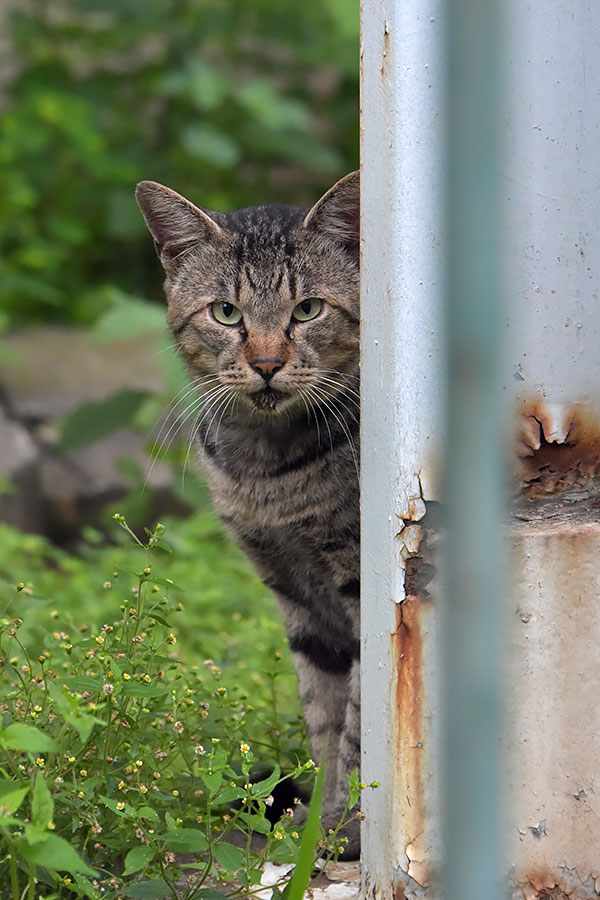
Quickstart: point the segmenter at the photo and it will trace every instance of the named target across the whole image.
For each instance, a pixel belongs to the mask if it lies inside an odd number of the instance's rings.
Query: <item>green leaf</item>
[[[98,895],[97,891],[89,881],[84,876],[79,873],[74,873],[74,877],[77,887],[82,889],[78,896],[90,898],[90,900],[98,900]]]
[[[95,725],[98,724],[105,728],[106,722],[98,717],[88,713],[83,710],[70,711],[64,710],[63,715],[66,721],[78,734],[82,745],[86,743]]]
[[[47,735],[45,735],[36,727],[20,723],[13,723],[0,733],[0,745],[6,749],[21,750],[31,752],[59,752],[61,748],[54,739]]]
[[[4,810],[6,814],[14,813],[20,806],[30,789],[30,786],[11,780],[0,781],[0,809]]]
[[[221,792],[220,790],[215,800],[219,804],[230,804],[235,801],[239,800],[246,796],[246,792],[243,788],[227,786]]]
[[[166,319],[163,305],[156,305],[127,295],[113,288],[114,297],[116,301],[109,310],[100,317],[95,324],[92,333],[97,339],[109,341],[118,340],[125,335],[129,338],[152,332],[159,333],[166,331]]]
[[[129,803],[125,803],[124,808],[119,810],[117,807],[117,803],[125,801],[117,801],[103,795],[99,795],[99,799],[113,812],[121,817],[128,816],[135,816],[135,811]]]
[[[223,782],[223,773],[220,771],[216,772],[202,772],[201,775],[202,780],[205,784],[211,795],[215,795],[220,788]]]
[[[270,822],[262,816],[257,814],[252,814],[241,812],[238,817],[247,824],[248,830],[266,835],[269,834],[272,829]]]
[[[110,667],[110,669],[114,674],[116,678],[121,678],[122,674],[122,670],[118,662],[113,658],[115,657],[107,657],[107,661]]]
[[[279,765],[275,764],[273,773],[267,778],[252,785],[251,794],[253,797],[264,798],[268,797],[279,782],[281,775],[281,771]]]
[[[149,819],[153,821],[159,821],[159,815],[155,810],[148,806],[144,806],[135,810],[135,819]]]
[[[172,896],[170,888],[162,878],[150,881],[140,882],[127,887],[122,895],[133,900],[163,900],[163,898],[168,898]]]
[[[256,120],[258,124],[266,129],[280,131],[286,130],[301,131],[305,129],[308,119],[308,109],[305,104],[294,98],[288,97],[276,90],[266,78],[256,78],[247,81],[239,86],[236,98]]]
[[[170,629],[172,626],[161,616],[154,613],[149,613],[149,616],[153,619],[166,627]]]
[[[154,546],[161,549],[165,552],[169,554],[173,554],[173,549],[167,542],[162,539],[157,540],[154,545]]]
[[[244,866],[244,854],[240,849],[232,844],[225,842],[220,842],[213,845],[213,855],[221,866],[231,875]]]
[[[97,873],[85,862],[68,842],[59,836],[50,833],[43,842],[30,846],[24,841],[19,841],[17,846],[20,855],[29,862],[55,871],[65,871],[72,874],[81,873],[94,877]]]
[[[35,826],[30,824],[25,824],[25,839],[28,845],[32,846],[46,840],[49,834],[48,830],[42,830]]]
[[[297,861],[291,880],[283,891],[283,900],[303,900],[309,882],[313,867],[315,848],[321,835],[320,816],[322,801],[325,772],[325,751],[317,774]]]
[[[290,863],[295,863],[299,853],[300,847],[295,844],[289,836],[284,835],[283,839],[278,841],[276,845],[271,849],[270,856],[271,861],[275,863],[285,864]]]
[[[201,123],[196,122],[185,125],[181,132],[181,144],[189,154],[211,165],[224,169],[232,168],[240,159],[240,149],[237,143],[228,135],[206,122]]]
[[[86,403],[76,409],[63,423],[61,436],[58,446],[60,452],[67,453],[80,449],[111,434],[121,428],[130,426],[134,415],[142,403],[148,396],[148,392],[136,391],[122,391],[102,401]]]
[[[151,863],[155,856],[155,852],[153,848],[147,845],[143,845],[130,850],[125,859],[125,866],[123,874],[128,875],[132,874],[146,868]]]
[[[199,891],[197,895],[200,900],[225,900],[225,895],[211,888],[204,888]]]
[[[23,819],[8,815],[0,815],[0,831],[4,832],[9,838],[10,840],[14,839],[9,826],[16,826],[22,829],[23,825]]]
[[[128,697],[133,696],[145,698],[153,698],[162,696],[169,691],[169,685],[160,683],[155,684],[135,683],[130,682],[123,685],[121,692],[121,696]]]
[[[352,809],[357,803],[361,793],[361,789],[359,779],[359,773],[358,769],[354,769],[352,772],[348,773],[347,777],[349,789],[349,808]]]
[[[44,832],[53,820],[54,803],[46,782],[45,778],[41,771],[38,771],[36,777],[33,790],[32,805],[32,823],[34,827]]]
[[[176,828],[175,830],[167,832],[163,837],[165,849],[174,851],[196,853],[203,853],[208,847],[208,842],[204,832],[198,829],[188,828]]]
[[[79,677],[68,677],[61,679],[61,685],[65,686],[71,691],[81,693],[86,692],[101,692],[103,685],[103,679],[99,677],[85,676],[81,676]]]
[[[156,584],[164,587],[169,590],[172,590],[178,592],[184,592],[184,589],[176,585],[172,580],[160,577],[149,576],[148,581],[152,584]]]
[[[85,744],[91,733],[95,724],[105,727],[107,723],[102,719],[81,708],[81,699],[76,696],[72,696],[63,688],[50,684],[47,691],[60,709],[65,720],[72,728],[78,732],[81,743]],[[102,683],[98,679],[73,678],[64,680],[63,684],[70,682],[71,690],[91,691],[97,693]],[[85,686],[86,682],[89,686]]]

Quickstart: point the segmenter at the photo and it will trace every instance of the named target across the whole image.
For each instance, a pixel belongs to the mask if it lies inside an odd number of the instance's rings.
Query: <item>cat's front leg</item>
[[[308,654],[297,651],[292,653],[298,676],[300,692],[312,750],[316,763],[321,760],[325,745],[327,745],[326,770],[322,812],[322,824],[326,832],[336,829],[344,812],[348,796],[348,774],[360,765],[359,660],[353,660],[346,671],[331,671],[335,658],[333,652],[330,658],[311,659]],[[354,810],[352,814],[352,821],[339,833],[349,841],[345,846],[344,859],[357,859],[360,853],[360,826]]]

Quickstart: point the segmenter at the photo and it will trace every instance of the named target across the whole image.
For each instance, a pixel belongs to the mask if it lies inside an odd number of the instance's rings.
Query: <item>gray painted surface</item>
[[[406,884],[424,879],[423,866],[439,859],[439,819],[430,818],[424,830],[421,797],[426,790],[429,805],[435,806],[438,788],[436,769],[427,762],[434,759],[438,717],[428,718],[426,739],[412,740],[421,723],[405,730],[399,716],[395,671],[400,651],[399,605],[405,598],[404,561],[420,546],[419,524],[426,501],[438,499],[442,402],[440,372],[443,342],[441,331],[442,276],[440,243],[442,222],[441,119],[442,62],[439,46],[442,37],[439,0],[362,3],[362,203],[363,229],[361,354],[365,398],[362,411],[363,644],[362,649],[363,781],[381,780],[380,790],[364,792],[363,856],[367,890],[389,896],[396,869]],[[436,638],[436,620],[428,609],[422,627],[424,655],[432,657]],[[436,709],[436,689],[429,671],[424,689],[429,710]],[[402,687],[407,695],[418,688],[414,680]]]

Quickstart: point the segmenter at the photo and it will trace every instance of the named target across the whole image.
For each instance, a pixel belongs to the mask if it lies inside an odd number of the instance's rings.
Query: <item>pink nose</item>
[[[253,369],[255,370],[267,381],[279,370],[283,367],[283,360],[276,358],[269,358],[267,359],[260,359],[254,360],[250,363]]]

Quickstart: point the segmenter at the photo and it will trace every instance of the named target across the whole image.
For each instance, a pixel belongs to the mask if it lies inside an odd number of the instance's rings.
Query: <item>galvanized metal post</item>
[[[422,893],[441,857],[439,807],[439,709],[437,673],[427,661],[437,657],[438,622],[427,559],[431,552],[424,528],[426,504],[430,520],[437,500],[443,411],[442,382],[443,359],[442,311],[443,272],[441,246],[444,200],[442,156],[443,118],[442,0],[364,0],[362,11],[362,117],[363,315],[361,329],[363,387],[362,432],[363,633],[362,656],[363,781],[380,780],[380,790],[362,795],[367,818],[363,832],[363,862],[367,893],[390,898],[396,889],[412,897]]]
[[[502,170],[510,227],[509,255],[512,299],[507,330],[506,390],[514,403],[517,440],[514,516],[510,536],[512,590],[509,611],[514,622],[505,705],[506,728],[502,748],[510,795],[506,870],[511,872],[515,898],[597,898],[600,888],[600,606],[600,173],[600,5],[594,0],[557,0],[527,4],[512,0],[506,4],[508,57],[506,71],[508,102],[507,152]]]
[[[508,663],[499,759],[509,801],[497,856],[514,900],[589,900],[600,895],[600,821],[598,760],[600,756],[600,606],[600,176],[600,5],[592,0],[553,0],[533,5],[510,0],[502,5],[506,24],[504,154],[498,167],[510,235],[503,251],[510,302],[505,321],[504,393],[513,410],[514,449],[509,449],[512,495],[508,529],[510,589],[504,603],[516,626],[503,645]],[[440,814],[439,591],[436,510],[441,497],[438,480],[443,444],[443,282],[442,239],[444,163],[444,27],[439,0],[362,0],[363,289],[362,364],[363,391],[363,780],[380,779],[381,791],[366,794],[363,865],[367,895],[439,898],[446,885],[435,877],[443,855]],[[452,851],[458,866],[472,867],[472,845]]]

